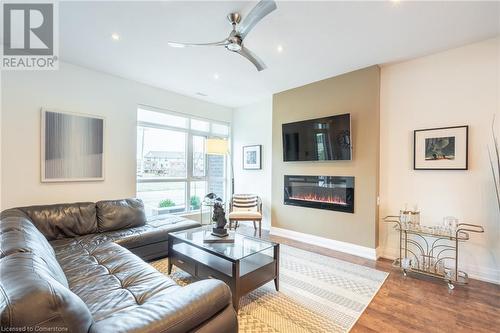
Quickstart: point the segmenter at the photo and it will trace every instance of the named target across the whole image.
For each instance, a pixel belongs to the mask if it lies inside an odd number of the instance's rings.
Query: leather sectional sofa
[[[121,332],[236,332],[238,327],[236,314],[231,304],[231,294],[227,285],[217,280],[202,280],[181,288],[172,280],[143,261],[167,256],[167,233],[198,226],[198,223],[174,216],[146,222],[143,204],[137,199],[27,207],[5,210],[0,217],[0,331],[11,331],[90,332],[94,333]]]

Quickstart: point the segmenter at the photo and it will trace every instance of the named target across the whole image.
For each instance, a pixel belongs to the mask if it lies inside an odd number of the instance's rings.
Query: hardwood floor
[[[442,280],[414,275],[410,275],[405,278],[399,270],[392,268],[391,261],[384,259],[373,261],[324,248],[288,239],[269,235],[268,231],[263,230],[262,238],[267,239],[313,252],[384,271],[391,272],[386,281],[353,328],[351,332],[475,332],[500,332],[500,286],[493,284],[471,279],[467,286],[456,286],[454,290],[450,291]],[[258,236],[252,227],[240,226],[237,231],[251,235]]]

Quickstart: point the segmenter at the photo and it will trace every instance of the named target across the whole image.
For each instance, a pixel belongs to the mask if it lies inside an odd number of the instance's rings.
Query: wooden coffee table
[[[279,244],[240,234],[230,231],[230,237],[234,237],[234,243],[203,243],[205,235],[212,230],[208,227],[201,227],[172,233],[169,234],[168,251],[169,260],[168,265],[168,271],[170,275],[172,264],[200,279],[213,278],[224,281],[231,289],[234,309],[238,311],[240,298],[250,292],[273,280],[277,291],[279,290]]]

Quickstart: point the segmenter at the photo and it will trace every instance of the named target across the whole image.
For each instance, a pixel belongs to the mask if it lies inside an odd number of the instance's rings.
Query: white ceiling
[[[259,73],[247,60],[220,47],[194,48],[170,48],[166,41],[208,42],[223,40],[232,29],[224,16],[233,11],[248,12],[256,2],[60,2],[60,54],[62,60],[231,107],[246,105],[278,92],[374,64],[383,64],[411,58],[485,39],[499,34],[499,2],[410,2],[402,0],[396,4],[391,1],[365,2],[278,2],[278,9],[263,19],[245,39],[245,45],[259,56],[269,68]],[[112,32],[120,33],[119,42],[111,39]],[[283,53],[277,52],[277,45],[283,45]],[[207,97],[198,97],[197,92],[205,93]],[[219,80],[214,80],[214,73],[219,73]]]

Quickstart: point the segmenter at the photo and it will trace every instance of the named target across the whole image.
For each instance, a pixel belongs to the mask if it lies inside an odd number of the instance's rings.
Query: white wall
[[[271,225],[271,175],[272,149],[272,98],[271,97],[258,103],[235,109],[233,116],[232,130],[233,136],[233,153],[235,180],[235,193],[252,193],[257,194],[262,198],[263,204],[263,229],[269,229]],[[242,161],[242,147],[247,145],[262,145],[262,170],[243,170]]]
[[[61,63],[58,71],[7,71],[2,73],[1,84],[2,105],[1,116],[1,209],[15,206],[53,203],[130,197],[135,196],[136,162],[136,112],[138,103],[171,110],[231,122],[232,109],[213,104],[142,84],[65,63]],[[40,182],[40,111],[41,107],[98,115],[106,117],[105,144],[105,182],[68,183],[58,184]]]
[[[492,143],[490,126],[494,113],[500,124],[499,97],[499,39],[494,39],[405,62],[382,67],[381,77],[380,140],[380,216],[397,214],[406,202],[411,207],[416,203],[422,211],[422,224],[441,224],[444,216],[456,216],[463,222],[484,225],[485,234],[471,234],[471,240],[463,244],[461,255],[461,264],[470,275],[487,280],[500,282],[500,216],[496,203],[486,145]],[[415,171],[412,166],[413,154],[413,130],[418,129],[453,126],[456,125],[469,125],[469,171]],[[397,233],[381,221],[380,230],[380,248],[385,257],[395,257],[398,243]]]

